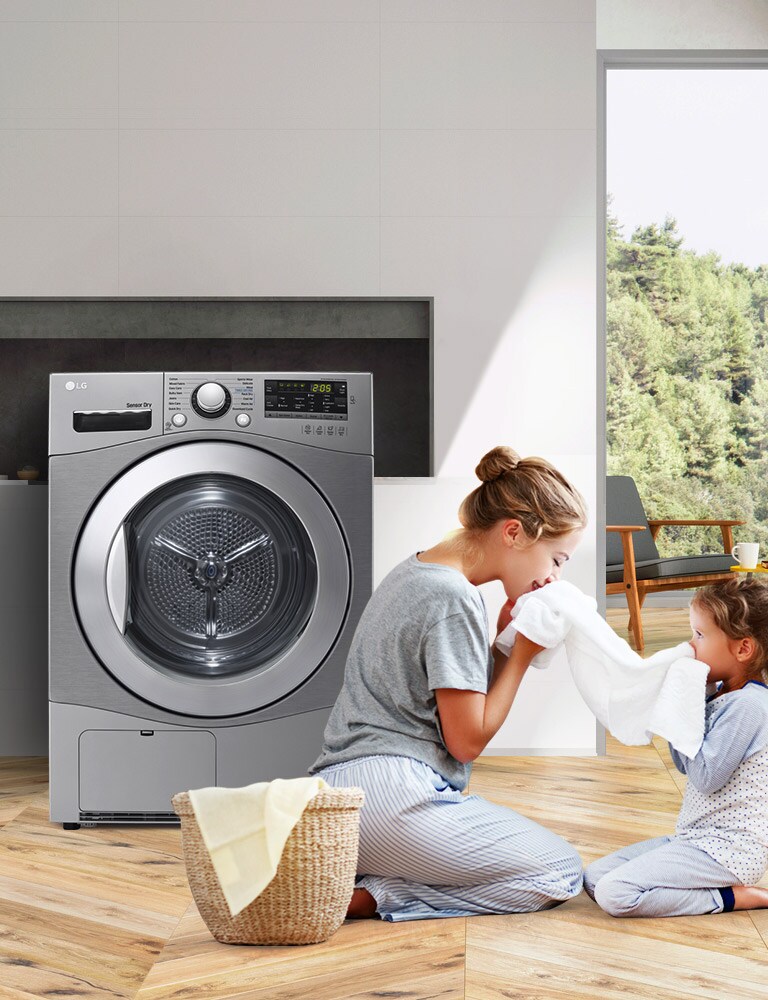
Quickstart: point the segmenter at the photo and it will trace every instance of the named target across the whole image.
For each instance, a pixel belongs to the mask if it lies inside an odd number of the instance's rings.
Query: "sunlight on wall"
[[[522,454],[590,454],[594,452],[596,375],[594,272],[594,220],[569,217],[557,220],[538,249],[538,257],[495,343],[488,346],[488,359],[475,378],[475,389],[469,394],[438,474],[454,475],[472,470],[481,456],[492,447],[504,442]]]

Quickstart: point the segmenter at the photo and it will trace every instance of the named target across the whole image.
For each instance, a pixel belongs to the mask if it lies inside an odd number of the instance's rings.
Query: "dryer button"
[[[237,425],[241,427],[246,427],[250,425],[251,421],[251,417],[246,413],[241,413],[237,415],[236,420]]]
[[[187,421],[186,415],[182,413],[175,413],[172,418],[172,422],[175,427],[181,427],[185,425]]]

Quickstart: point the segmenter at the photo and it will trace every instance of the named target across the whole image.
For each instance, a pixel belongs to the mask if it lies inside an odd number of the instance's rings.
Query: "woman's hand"
[[[516,640],[514,649],[517,650],[520,657],[520,662],[529,664],[533,657],[547,648],[538,644],[521,633],[517,633]]]
[[[527,665],[533,657],[545,648],[529,639],[521,633],[517,633],[515,637],[515,645],[518,649],[517,658],[519,663]],[[512,619],[512,612],[515,602],[511,600],[507,600],[501,609],[498,617],[496,639],[506,628]],[[502,654],[494,649],[495,655],[501,658]]]

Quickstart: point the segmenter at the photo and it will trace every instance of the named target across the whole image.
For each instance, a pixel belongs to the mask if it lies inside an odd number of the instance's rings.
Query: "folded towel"
[[[532,661],[533,666],[546,668],[562,647],[565,652],[576,686],[587,705],[606,728],[625,745],[649,744],[653,734],[660,735],[687,757],[694,757],[702,745],[704,733],[704,712],[709,665],[695,659],[692,647],[686,642],[643,659],[622,640],[598,613],[596,601],[565,581],[557,581],[519,598],[512,611],[512,621],[497,639],[496,646],[508,656],[518,632],[545,648]]]
[[[189,791],[189,797],[202,836],[231,913],[234,917],[258,897],[273,879],[286,842],[308,803],[321,789],[329,787],[321,777],[309,777],[293,779],[277,779],[240,788],[210,787]]]

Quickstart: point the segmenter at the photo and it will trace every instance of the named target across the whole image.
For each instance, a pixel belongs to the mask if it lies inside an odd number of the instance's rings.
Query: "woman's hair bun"
[[[521,461],[520,457],[512,448],[505,446],[498,446],[487,453],[480,461],[475,471],[479,479],[485,483],[495,481],[505,474],[516,469]]]
[[[544,458],[532,456],[522,459],[512,448],[500,446],[489,451],[480,461],[475,470],[477,476],[482,481],[461,503],[458,514],[464,533],[459,536],[459,546],[472,548],[481,536],[500,521],[514,519],[519,521],[526,537],[533,542],[541,538],[555,538],[585,526],[587,522],[586,506],[579,492]]]

